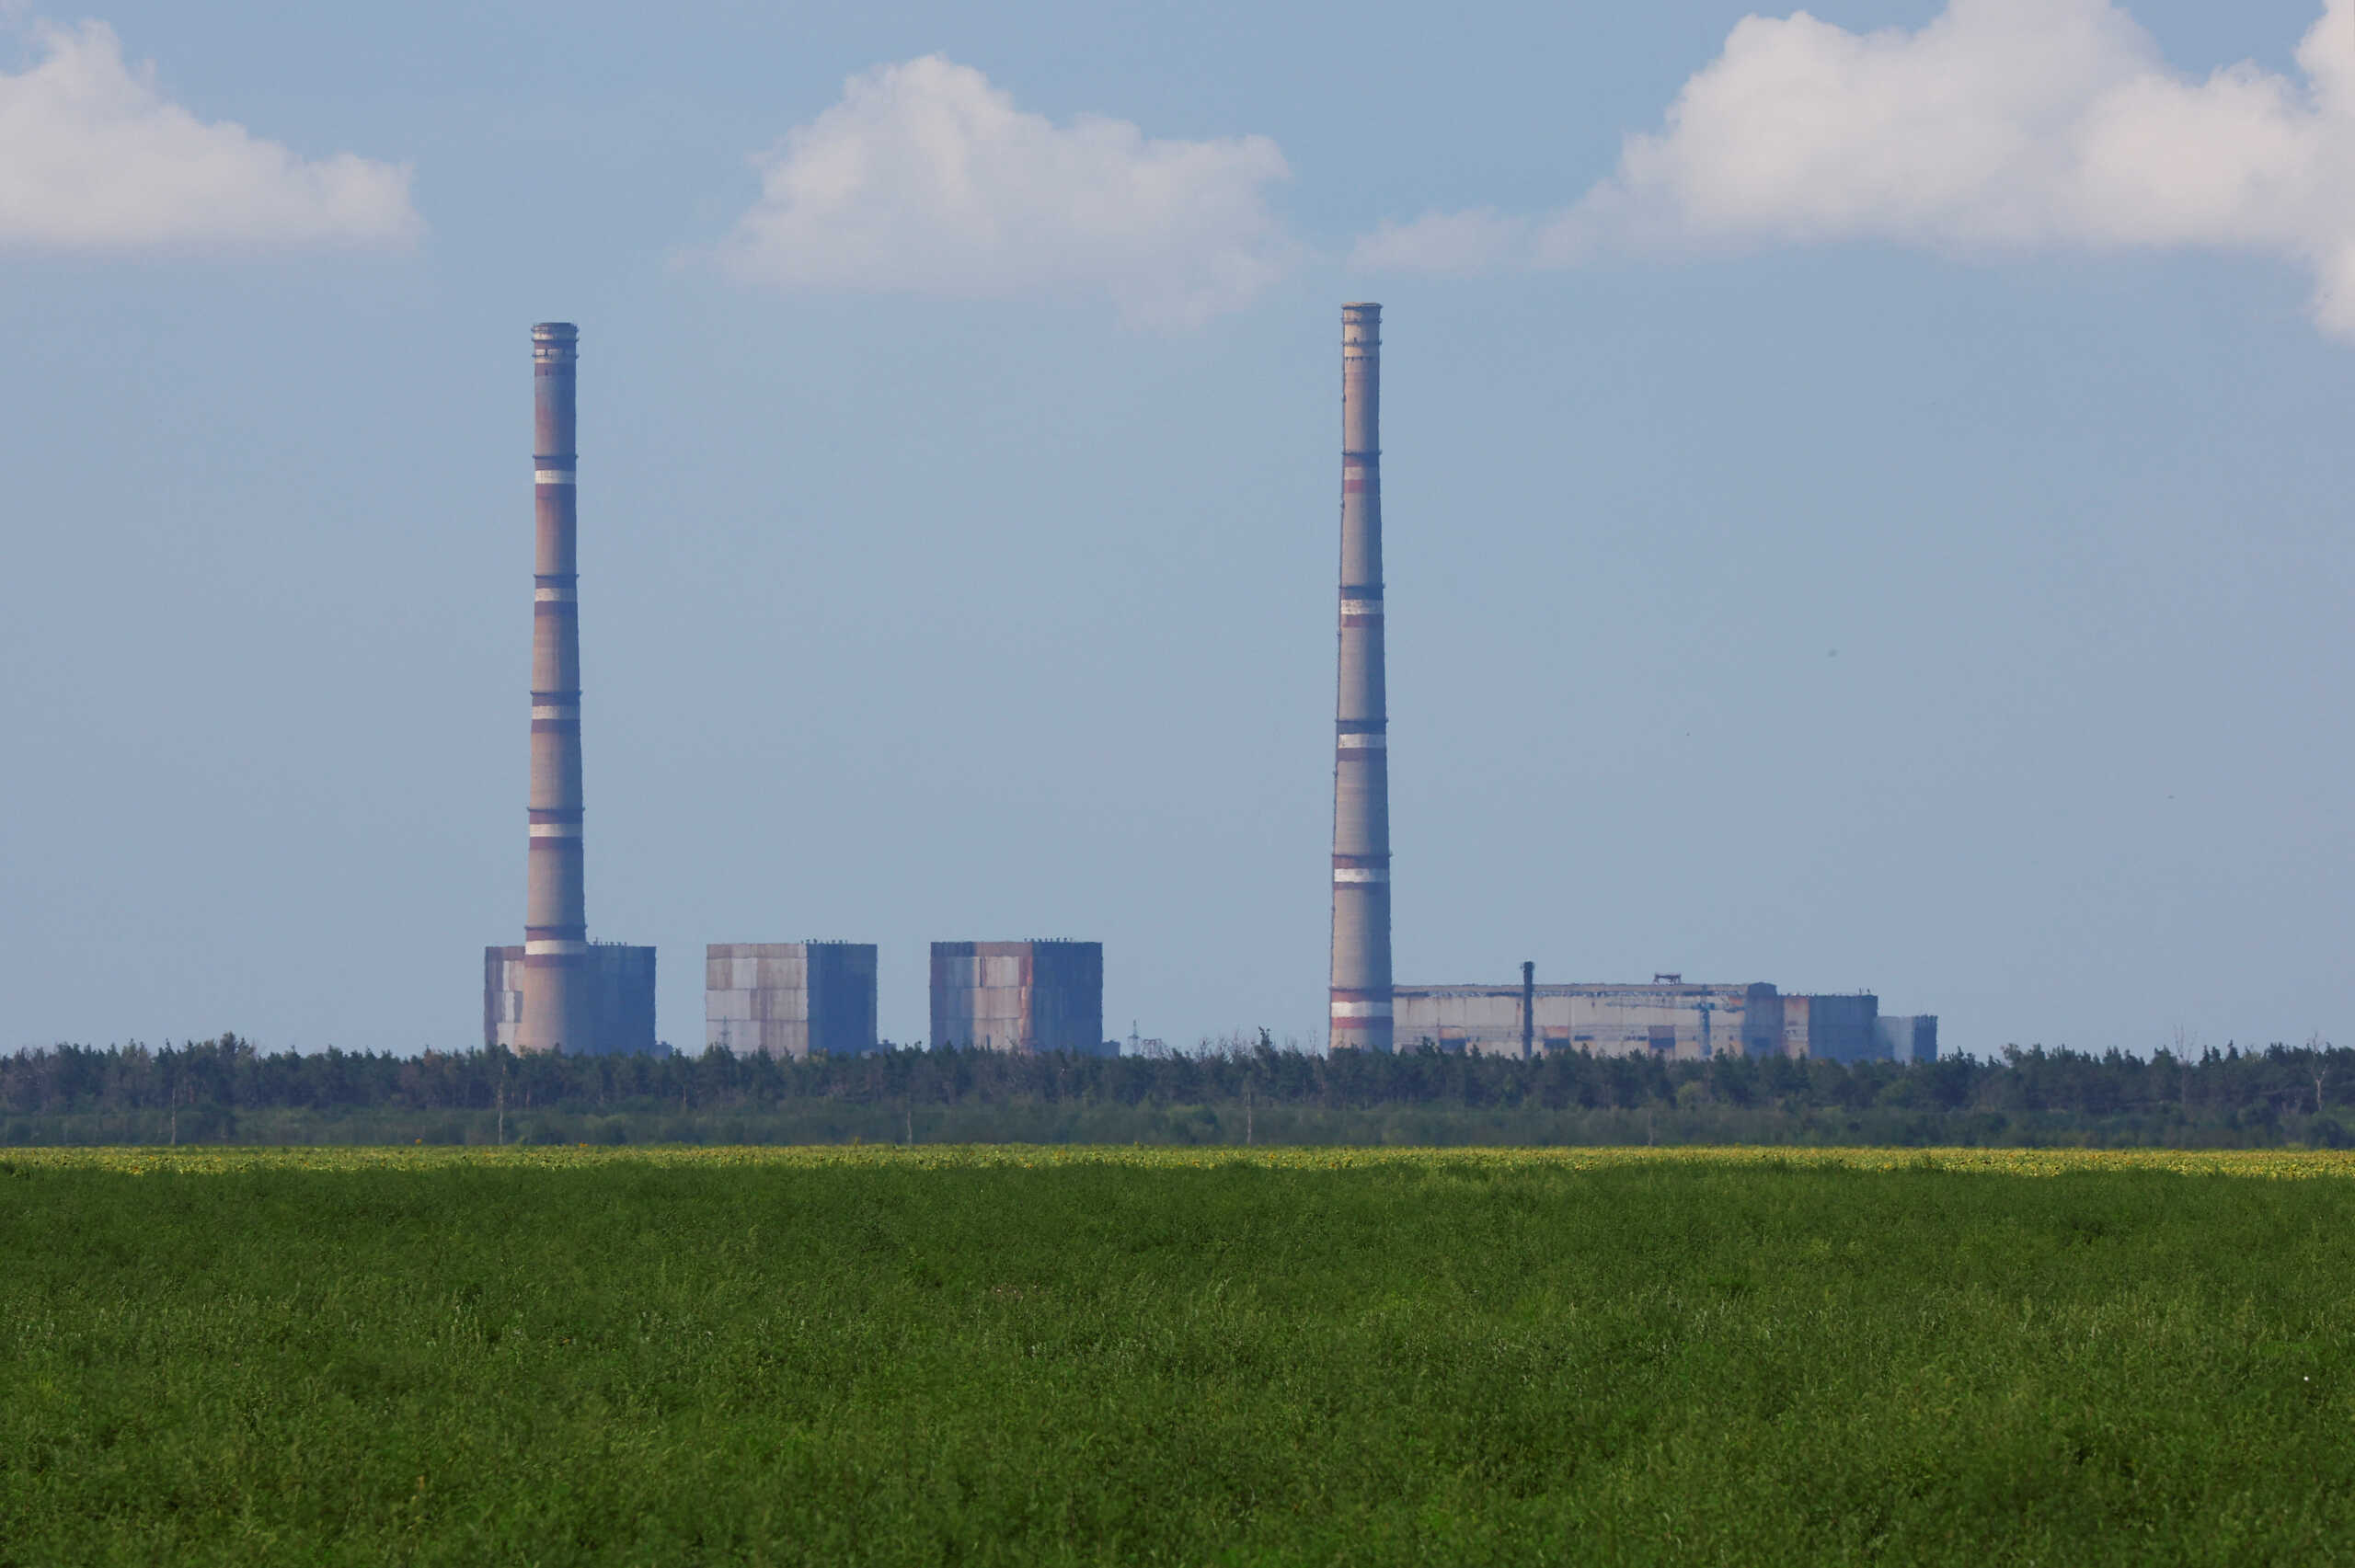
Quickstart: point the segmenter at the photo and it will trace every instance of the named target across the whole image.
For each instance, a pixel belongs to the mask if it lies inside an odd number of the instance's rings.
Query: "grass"
[[[2049,1151],[919,1150],[411,1150],[41,1151],[0,1157],[0,1562],[2326,1562],[2355,1557],[2354,1319],[2355,1157],[2327,1154]]]

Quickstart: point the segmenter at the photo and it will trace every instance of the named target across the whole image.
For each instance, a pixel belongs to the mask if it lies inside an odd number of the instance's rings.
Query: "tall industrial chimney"
[[[595,1000],[585,921],[576,534],[576,326],[568,323],[541,323],[533,328],[535,405],[534,434],[535,559],[526,928],[518,1049],[529,1051],[562,1047],[577,1051],[595,1048]]]
[[[1331,937],[1330,1046],[1390,1051],[1394,1045],[1378,415],[1380,304],[1354,303],[1343,306],[1343,429],[1338,697]]]

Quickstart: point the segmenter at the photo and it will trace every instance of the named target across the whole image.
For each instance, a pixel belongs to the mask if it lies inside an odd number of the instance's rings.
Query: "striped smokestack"
[[[1343,429],[1337,743],[1332,879],[1330,1047],[1392,1050],[1393,1031],[1384,622],[1378,425],[1380,305],[1355,303],[1343,307]]]
[[[544,323],[534,326],[535,561],[526,930],[518,1048],[527,1050],[594,1048],[593,1000],[585,921],[577,600],[575,403],[577,327],[568,323]]]

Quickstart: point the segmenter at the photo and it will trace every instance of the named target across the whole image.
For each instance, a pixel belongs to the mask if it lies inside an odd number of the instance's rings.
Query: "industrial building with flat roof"
[[[706,946],[706,1046],[782,1058],[867,1053],[877,1049],[878,947],[870,943],[813,942],[773,944],[714,944]]]
[[[1428,1043],[1442,1050],[1517,1055],[1531,1051],[1584,1050],[1601,1056],[1651,1054],[1672,1059],[1700,1059],[1721,1054],[1780,1055],[1846,1061],[1873,1059],[1931,1060],[1936,1056],[1936,1019],[1929,1015],[1882,1018],[1872,994],[1783,995],[1772,984],[1702,984],[1663,975],[1649,984],[1578,984],[1490,987],[1397,985],[1395,992],[1396,1038],[1403,1048]]]
[[[1060,1050],[1092,1055],[1107,1053],[1102,1024],[1103,951],[1101,943],[1069,941],[936,942],[931,944],[930,980],[931,1040],[936,1046],[1029,1052]]]

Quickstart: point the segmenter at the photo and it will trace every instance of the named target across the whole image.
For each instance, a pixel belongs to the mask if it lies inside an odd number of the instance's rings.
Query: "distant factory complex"
[[[1342,307],[1342,450],[1328,1041],[1334,1050],[1417,1048],[1522,1055],[1567,1051],[1694,1059],[1729,1054],[1920,1061],[1937,1056],[1936,1017],[1884,1015],[1870,993],[1786,995],[1769,984],[1689,984],[1669,973],[1643,984],[1537,984],[1529,963],[1519,985],[1400,985],[1393,979],[1379,411],[1381,306],[1355,303]],[[563,322],[534,326],[535,544],[524,942],[484,950],[484,1045],[523,1051],[623,1054],[656,1051],[654,948],[590,941],[586,916],[576,452],[577,328]],[[1102,944],[1060,940],[934,942],[929,961],[929,1038],[934,1045],[993,1050],[1115,1054],[1104,1034]],[[879,949],[867,943],[715,943],[705,949],[706,1047],[787,1058],[877,1050]]]
[[[1515,1054],[1581,1049],[1596,1055],[1653,1054],[1677,1059],[1703,1059],[1720,1053],[1908,1061],[1934,1059],[1937,1051],[1936,1017],[1882,1015],[1872,994],[1784,995],[1770,984],[1686,984],[1678,975],[1661,975],[1649,984],[1397,986],[1395,992],[1396,1038],[1410,1045],[1428,1041],[1440,1049]]]

